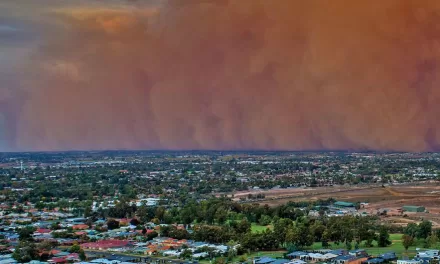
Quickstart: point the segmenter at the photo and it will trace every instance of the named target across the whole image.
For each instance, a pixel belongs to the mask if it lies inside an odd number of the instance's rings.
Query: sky
[[[5,0],[0,2],[0,151],[104,150],[111,149],[313,150],[440,151],[440,70],[440,2],[435,0],[383,0],[361,1],[339,0],[184,0]]]

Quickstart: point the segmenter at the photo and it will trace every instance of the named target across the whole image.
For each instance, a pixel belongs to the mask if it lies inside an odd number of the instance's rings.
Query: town
[[[416,154],[412,153],[290,152],[166,152],[107,151],[103,152],[30,153],[0,153],[0,263],[74,263],[238,263],[273,264],[296,263],[373,264],[380,263],[417,264],[438,262],[440,239],[439,183],[440,155],[433,153]]]

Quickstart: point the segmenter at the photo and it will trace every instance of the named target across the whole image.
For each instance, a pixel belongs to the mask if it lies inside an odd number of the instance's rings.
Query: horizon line
[[[84,149],[70,150],[11,150],[1,151],[0,149],[0,154],[36,153],[46,154],[55,153],[66,153],[97,152],[166,152],[170,153],[183,152],[215,152],[219,153],[221,152],[236,153],[260,152],[295,153],[361,153],[384,154],[431,154],[440,153],[440,151],[405,151],[383,150],[372,150],[340,149],[322,149],[296,150],[274,149],[88,149],[90,150]]]

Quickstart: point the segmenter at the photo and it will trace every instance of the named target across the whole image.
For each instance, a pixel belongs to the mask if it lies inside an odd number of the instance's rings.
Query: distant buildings
[[[406,205],[402,207],[403,212],[425,212],[425,207],[421,206],[414,206],[410,205]]]
[[[333,206],[337,208],[348,209],[355,209],[355,204],[350,202],[348,202],[338,201],[334,203]]]

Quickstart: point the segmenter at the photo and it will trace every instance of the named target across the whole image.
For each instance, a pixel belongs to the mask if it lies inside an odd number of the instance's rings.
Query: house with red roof
[[[102,240],[100,241],[88,243],[84,243],[80,245],[82,248],[87,249],[102,250],[106,250],[111,248],[115,248],[126,247],[130,245],[130,242],[127,240]]]
[[[49,250],[40,251],[38,254],[41,259],[47,259],[56,255],[57,253],[58,255],[61,251],[53,249],[48,251]]]
[[[72,229],[77,230],[84,230],[89,228],[89,226],[85,224],[77,224],[79,225],[74,225],[73,224]]]
[[[48,234],[52,232],[52,230],[48,229],[38,228],[35,232],[35,234]]]
[[[74,261],[72,262],[76,262],[80,261],[79,254],[77,253],[72,253],[68,255],[64,258],[68,261],[70,262]]]

